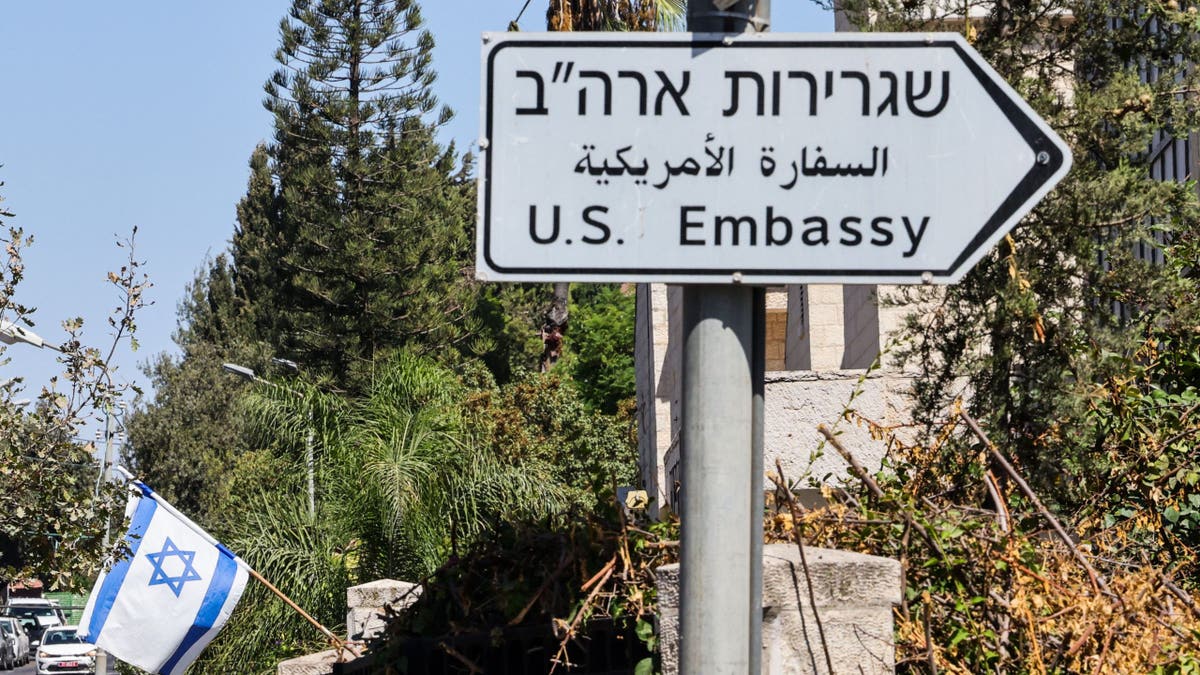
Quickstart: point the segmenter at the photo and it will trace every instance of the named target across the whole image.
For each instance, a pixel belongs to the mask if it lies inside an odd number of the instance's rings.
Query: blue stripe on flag
[[[134,480],[133,483],[139,488],[143,495],[147,497],[151,497],[154,493],[153,489],[152,489],[141,481]]]
[[[140,543],[150,524],[157,509],[157,504],[153,499],[143,498],[139,502],[132,519],[126,538],[130,551],[129,556],[116,563],[106,575],[102,587],[98,590],[88,626],[88,638],[94,643],[100,634],[122,586],[132,561],[136,556]]]
[[[218,558],[216,570],[193,624],[176,650],[160,669],[161,673],[170,673],[190,648],[215,624],[226,601],[237,574],[238,566],[233,557],[221,554]]]

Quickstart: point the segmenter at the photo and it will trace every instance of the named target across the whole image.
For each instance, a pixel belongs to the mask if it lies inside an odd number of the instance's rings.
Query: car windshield
[[[75,630],[49,630],[44,635],[42,641],[42,645],[67,644],[82,644],[86,642],[78,636]]]
[[[7,612],[12,616],[24,618],[53,618],[57,619],[57,616],[52,608],[48,607],[34,606],[9,606]]]
[[[0,630],[6,635],[14,633],[12,625],[6,621],[4,622],[0,622]]]

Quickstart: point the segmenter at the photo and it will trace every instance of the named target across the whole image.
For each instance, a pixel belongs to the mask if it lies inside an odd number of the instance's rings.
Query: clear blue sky
[[[171,338],[184,289],[206,257],[223,252],[234,230],[234,207],[245,190],[248,157],[256,144],[270,138],[270,117],[261,107],[262,85],[273,71],[279,21],[290,4],[285,0],[210,0],[203,2],[129,0],[113,3],[78,0],[57,2],[5,2],[0,5],[0,59],[5,71],[0,87],[0,196],[16,217],[8,221],[36,237],[25,258],[27,276],[18,291],[18,302],[37,307],[35,331],[50,342],[62,341],[61,320],[80,315],[85,321],[85,342],[99,345],[108,343],[107,313],[120,299],[105,282],[106,273],[122,265],[123,252],[113,244],[137,226],[136,253],[154,285],[146,297],[155,304],[139,313],[138,353],[123,347],[117,357],[119,379],[147,385],[138,367],[156,353],[176,350]],[[424,0],[421,7],[437,43],[434,62],[440,75],[434,91],[459,114],[442,139],[455,138],[463,150],[478,137],[480,31],[504,31],[526,0]],[[25,377],[29,398],[61,370],[53,352],[17,345],[5,351],[11,362],[0,366],[0,378]],[[833,17],[809,0],[773,0],[773,32],[823,32],[832,30]],[[524,31],[543,30],[547,0],[531,0],[519,24]]]

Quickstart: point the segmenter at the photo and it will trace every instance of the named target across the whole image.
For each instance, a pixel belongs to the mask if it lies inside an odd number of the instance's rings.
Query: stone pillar
[[[389,579],[382,579],[347,588],[347,632],[349,640],[360,641],[369,641],[378,636],[386,627],[386,619],[389,610],[394,613],[407,609],[420,597],[421,587],[417,584]]]
[[[347,632],[349,641],[368,641],[377,637],[386,628],[388,612],[399,612],[409,607],[418,599],[421,589],[418,584],[388,579],[383,579],[347,588]],[[334,649],[279,662],[276,675],[330,675],[337,660],[337,654]]]
[[[807,311],[810,357],[809,368],[815,371],[838,370],[841,366],[844,349],[844,307],[842,289],[841,285],[814,284],[807,286]]]
[[[803,285],[788,285],[787,290],[787,316],[785,346],[785,370],[791,371],[812,370],[811,345],[811,338],[807,287]]]
[[[762,675],[828,675],[850,673],[873,675],[893,675],[895,668],[892,607],[901,601],[902,585],[900,563],[892,559],[808,546],[805,550],[815,603],[810,602],[809,585],[795,544],[764,545]],[[679,636],[679,564],[659,567],[656,582],[659,606],[658,629],[664,675],[678,675]],[[825,654],[825,645],[834,670],[830,674]],[[824,642],[817,627],[817,617],[824,629]]]

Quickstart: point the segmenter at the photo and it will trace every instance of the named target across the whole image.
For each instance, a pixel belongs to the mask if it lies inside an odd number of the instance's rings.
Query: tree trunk
[[[540,367],[541,372],[547,372],[552,368],[562,355],[563,341],[567,327],[569,316],[568,304],[569,298],[569,283],[563,282],[555,282],[553,290],[551,304],[545,313],[541,334],[543,345]]]

